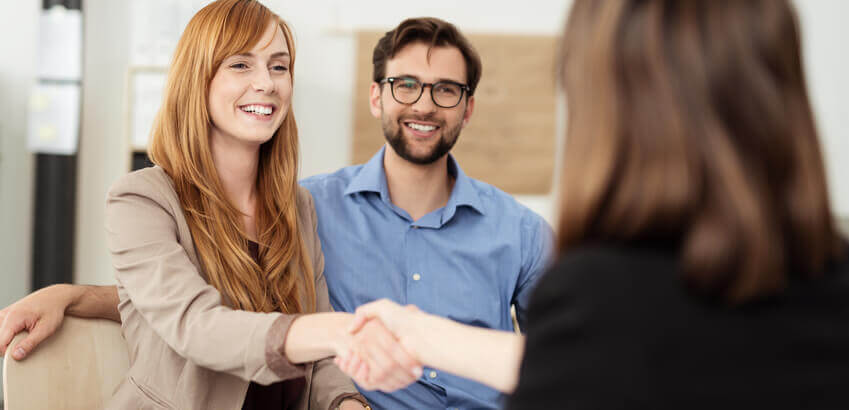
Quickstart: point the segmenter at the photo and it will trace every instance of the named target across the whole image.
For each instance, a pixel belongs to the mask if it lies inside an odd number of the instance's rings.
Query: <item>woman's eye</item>
[[[288,66],[282,65],[276,65],[272,67],[272,70],[276,72],[285,72],[289,70]]]
[[[235,63],[230,65],[230,68],[237,69],[246,69],[248,66],[246,64],[242,63]]]

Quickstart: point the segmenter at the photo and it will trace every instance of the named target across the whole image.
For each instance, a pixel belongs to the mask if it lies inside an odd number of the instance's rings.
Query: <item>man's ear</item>
[[[475,100],[474,96],[468,97],[463,118],[462,125],[464,128],[468,124],[472,115],[474,110]]]
[[[369,106],[371,114],[376,118],[381,119],[383,109],[381,100],[382,86],[376,82],[373,82],[370,87],[369,100]]]

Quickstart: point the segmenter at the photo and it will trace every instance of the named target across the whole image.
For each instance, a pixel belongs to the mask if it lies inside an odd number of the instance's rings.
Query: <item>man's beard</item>
[[[436,161],[445,155],[452,149],[458,138],[460,132],[462,128],[460,124],[452,128],[445,128],[444,121],[440,126],[441,135],[436,145],[430,152],[423,155],[416,155],[411,151],[409,142],[404,136],[403,132],[404,122],[411,120],[418,120],[426,122],[437,122],[429,118],[414,118],[406,117],[393,122],[392,120],[384,116],[382,123],[383,132],[386,140],[397,154],[402,158],[412,163],[420,165],[427,165]]]

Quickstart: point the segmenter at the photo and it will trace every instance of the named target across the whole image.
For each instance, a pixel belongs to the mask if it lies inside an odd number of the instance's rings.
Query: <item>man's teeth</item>
[[[429,132],[434,130],[438,127],[431,125],[423,125],[415,123],[408,123],[407,125],[411,128],[415,130],[426,132]]]
[[[248,105],[241,108],[244,112],[253,113],[264,115],[270,115],[272,111],[272,108],[258,105]]]

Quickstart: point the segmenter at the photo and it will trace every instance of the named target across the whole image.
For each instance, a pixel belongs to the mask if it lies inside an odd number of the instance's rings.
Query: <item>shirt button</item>
[[[429,378],[433,379],[437,377],[437,372],[435,371],[431,371],[429,374]]]
[[[421,275],[418,273],[414,273],[412,276],[413,280],[415,281],[419,281],[421,279]]]

